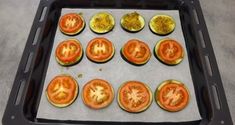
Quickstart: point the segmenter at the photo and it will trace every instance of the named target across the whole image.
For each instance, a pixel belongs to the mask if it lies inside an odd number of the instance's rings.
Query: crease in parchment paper
[[[194,88],[189,67],[188,57],[187,53],[178,10],[142,10],[134,9],[136,10],[108,9],[75,9],[63,8],[61,14],[62,15],[71,12],[82,13],[83,16],[86,22],[86,26],[83,32],[75,36],[67,36],[61,33],[58,27],[55,36],[54,43],[51,54],[46,76],[45,78],[43,91],[40,102],[37,114],[37,118],[65,120],[90,121],[104,121],[149,122],[172,122],[195,121],[201,119],[198,108],[195,95]],[[158,85],[163,81],[168,79],[175,79],[181,81],[186,85],[190,92],[190,101],[187,107],[181,111],[173,113],[165,111],[158,106],[154,98],[150,107],[144,112],[135,114],[126,112],[119,107],[116,99],[118,87],[124,82],[131,80],[137,80],[149,85],[153,94]],[[175,39],[184,47],[185,57],[179,65],[173,66],[168,66],[161,63],[154,57],[153,53],[148,63],[142,66],[134,66],[128,63],[121,58],[120,51],[121,47],[130,39],[136,38],[145,42],[148,44],[152,53],[155,44],[161,39],[166,37]],[[88,60],[84,54],[82,61],[75,65],[70,67],[63,67],[58,64],[55,59],[55,48],[60,42],[69,38],[75,38],[79,40],[83,47],[84,51],[89,41],[96,37],[104,37],[112,41],[115,47],[115,55],[109,62],[102,64],[97,64]],[[69,74],[75,78],[79,85],[79,93],[78,97],[73,104],[65,108],[57,108],[53,106],[48,102],[45,94],[45,90],[48,84],[55,76],[62,74]],[[86,83],[94,78],[98,78],[106,80],[111,83],[115,91],[115,98],[112,103],[112,104],[105,108],[100,110],[93,110],[84,105],[81,98],[81,94],[82,88]],[[100,35],[93,33],[89,28],[89,21],[93,14],[101,11],[106,11],[110,13],[114,16],[116,23],[114,29],[109,33]],[[151,18],[157,14],[166,14],[171,16],[175,19],[176,25],[175,31],[166,36],[159,36],[154,34],[149,30],[148,23]],[[123,30],[120,25],[120,19],[125,13],[137,11],[145,18],[145,25],[144,29],[136,33],[129,33]]]

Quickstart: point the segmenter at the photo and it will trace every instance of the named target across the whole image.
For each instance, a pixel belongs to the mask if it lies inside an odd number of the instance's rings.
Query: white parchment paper
[[[57,29],[47,72],[44,84],[44,87],[37,115],[37,118],[51,119],[68,120],[95,121],[106,121],[149,122],[171,122],[192,121],[201,119],[198,108],[195,95],[193,84],[189,67],[188,57],[186,49],[185,42],[183,35],[178,10],[132,10],[110,9],[72,9],[66,8],[62,10],[61,15],[72,12],[82,13],[86,22],[86,26],[83,32],[73,37],[67,36],[61,33],[57,27]],[[158,85],[163,81],[168,79],[175,79],[183,82],[187,86],[190,91],[190,101],[187,107],[180,112],[172,113],[161,109],[154,101],[146,111],[136,114],[126,112],[121,109],[118,105],[116,97],[118,88],[123,82],[130,80],[137,80],[146,83],[151,89],[153,93]],[[153,51],[155,43],[161,39],[167,37],[172,38],[180,42],[184,49],[185,53],[185,58],[179,65],[173,66],[167,66],[158,61],[153,55],[148,63],[142,66],[134,66],[128,63],[121,58],[120,51],[121,47],[130,39],[135,38],[145,41]],[[68,68],[60,66],[55,59],[55,47],[62,41],[69,38],[75,38],[79,40],[85,50],[88,42],[95,37],[100,37],[102,36],[107,38],[113,42],[116,52],[113,59],[106,63],[102,64],[97,64],[89,61],[85,55],[81,62]],[[60,74],[69,74],[75,78],[78,82],[80,91],[78,97],[73,104],[65,108],[57,108],[51,105],[46,99],[45,90],[48,84],[55,76]],[[82,88],[86,83],[94,78],[98,78],[106,80],[111,83],[115,91],[115,98],[113,102],[109,107],[99,110],[93,110],[84,105],[81,98],[81,92]],[[115,18],[116,24],[113,30],[107,34],[99,35],[92,32],[89,28],[89,21],[93,14],[101,11],[106,11],[112,14]],[[174,32],[167,36],[159,36],[154,34],[149,30],[148,23],[151,18],[157,14],[167,14],[173,17],[176,22],[176,27]],[[129,33],[123,30],[120,25],[120,20],[123,14],[135,11],[139,13],[145,18],[146,24],[143,30],[137,33]],[[82,74],[82,78],[78,78],[78,74]]]

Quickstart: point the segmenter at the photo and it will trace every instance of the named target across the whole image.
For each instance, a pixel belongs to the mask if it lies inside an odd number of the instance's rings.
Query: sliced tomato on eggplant
[[[135,113],[143,112],[144,111],[151,105],[152,101],[152,95],[151,91],[149,87],[143,83],[138,81],[129,81],[127,82],[126,82],[122,85],[119,87],[118,94],[118,103],[120,107],[124,110],[128,112]]]
[[[82,59],[83,51],[81,43],[76,39],[70,39],[60,42],[56,49],[55,53],[56,59],[59,64],[63,66],[67,66],[72,65],[78,62]]]
[[[183,61],[184,55],[184,51],[182,46],[175,40],[167,38],[160,40],[155,46],[154,51],[155,55],[159,60],[165,64],[170,65],[176,65]]]
[[[83,86],[82,98],[85,105],[93,109],[101,109],[106,107],[111,104],[114,98],[114,91],[110,83],[104,80],[100,79],[94,79],[85,84],[84,88]]]
[[[148,62],[151,56],[151,53],[149,48],[147,44],[144,42],[137,39],[132,39],[130,40],[123,46],[121,51],[123,56],[126,60],[132,64],[138,65],[142,65]]]
[[[60,18],[59,23],[59,27],[61,32],[68,35],[75,35],[79,33],[83,30],[85,26],[85,22],[83,18],[80,14],[76,13],[68,13],[64,15]]]
[[[86,50],[86,54],[89,59],[95,62],[101,63],[109,61],[113,56],[115,52],[114,46],[111,41],[110,41],[107,39],[103,37],[99,37],[92,39],[88,44]]]
[[[182,82],[175,80],[167,80],[160,84],[160,86],[156,89],[155,94],[155,99],[158,105],[163,109],[171,112],[175,112],[179,111],[183,109],[188,105],[190,97],[189,92],[187,88]]]
[[[66,107],[73,103],[78,95],[79,87],[75,79],[68,75],[59,75],[55,77],[50,81],[50,82],[47,87],[46,91],[46,95],[49,102],[53,105],[57,107]]]

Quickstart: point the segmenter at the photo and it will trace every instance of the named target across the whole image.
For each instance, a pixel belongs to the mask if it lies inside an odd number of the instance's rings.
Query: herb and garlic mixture
[[[144,26],[145,22],[144,24],[144,20],[143,18],[139,13],[135,12],[126,14],[122,17],[121,24],[124,29],[131,31],[137,31],[141,30]]]
[[[157,15],[153,17],[150,22],[150,28],[153,32],[161,35],[165,35],[170,33],[174,30],[175,26],[175,23],[173,18],[169,16],[165,15]]]
[[[115,23],[114,19],[111,14],[110,14],[106,12],[102,12],[100,13],[96,13],[98,14],[94,15],[90,21],[90,27],[92,30],[93,31],[97,33],[105,33],[110,31],[114,27],[114,23]]]

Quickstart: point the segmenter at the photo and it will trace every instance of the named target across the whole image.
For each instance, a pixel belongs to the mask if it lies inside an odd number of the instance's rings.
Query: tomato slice
[[[170,39],[164,39],[162,40],[161,40],[156,44],[155,49],[155,54],[159,60],[160,59],[163,63],[170,65],[174,65],[178,64],[182,61],[184,56],[184,52],[182,47],[177,41]]]
[[[106,12],[100,12],[96,14],[91,18],[90,23],[90,28],[93,32],[98,33],[106,33],[110,31],[114,28],[115,22],[114,18],[110,13]]]
[[[82,31],[82,28],[83,30],[85,26],[85,22],[82,16],[76,13],[70,13],[63,15],[60,19],[59,23],[59,27],[62,32],[68,35],[74,35]]]
[[[153,17],[152,18],[149,23],[149,28],[150,26],[151,31],[159,35],[167,35],[174,31],[175,27],[175,25],[176,25],[174,20],[171,16],[167,15],[156,15]]]
[[[128,31],[133,32],[137,32],[143,29],[145,25],[145,21],[143,17],[140,14],[136,12],[131,12],[133,13],[128,13],[123,16],[121,20],[121,24],[122,28],[123,28]]]
[[[115,51],[112,42],[105,38],[101,37],[99,37],[92,39],[88,44],[86,50],[86,54],[89,59],[95,62],[105,62],[109,60],[113,57]]]
[[[114,91],[112,87],[107,81],[100,79],[96,79],[89,81],[83,88],[83,93],[82,97],[84,104],[93,109],[100,109],[108,106],[109,105],[110,105],[114,98]]]
[[[49,102],[53,105],[57,107],[65,107],[73,103],[75,100],[78,94],[78,85],[75,79],[68,75],[59,75],[52,79],[50,83],[48,85],[46,91],[46,95]]]
[[[128,81],[121,86],[118,91],[118,103],[120,107],[126,111],[136,113],[141,112],[145,110],[151,105],[152,101],[152,95],[151,91],[148,86],[143,83],[142,83],[138,81]]]
[[[79,41],[75,39],[69,39],[67,40],[66,40],[62,42],[57,46],[56,51],[56,59],[58,63],[65,66],[74,64],[78,62],[81,58],[83,53],[82,47]]]
[[[174,112],[179,111],[185,108],[187,105],[189,101],[189,93],[185,85],[182,83],[178,81],[174,80],[166,80],[168,81],[164,81],[157,89],[155,93],[157,93],[156,94],[155,98],[160,107],[168,111]]]
[[[147,44],[139,40],[135,39],[132,39],[130,40],[126,43],[122,49],[122,53],[125,58],[131,63],[138,65],[141,65],[147,63],[151,56],[151,53],[149,48]]]

